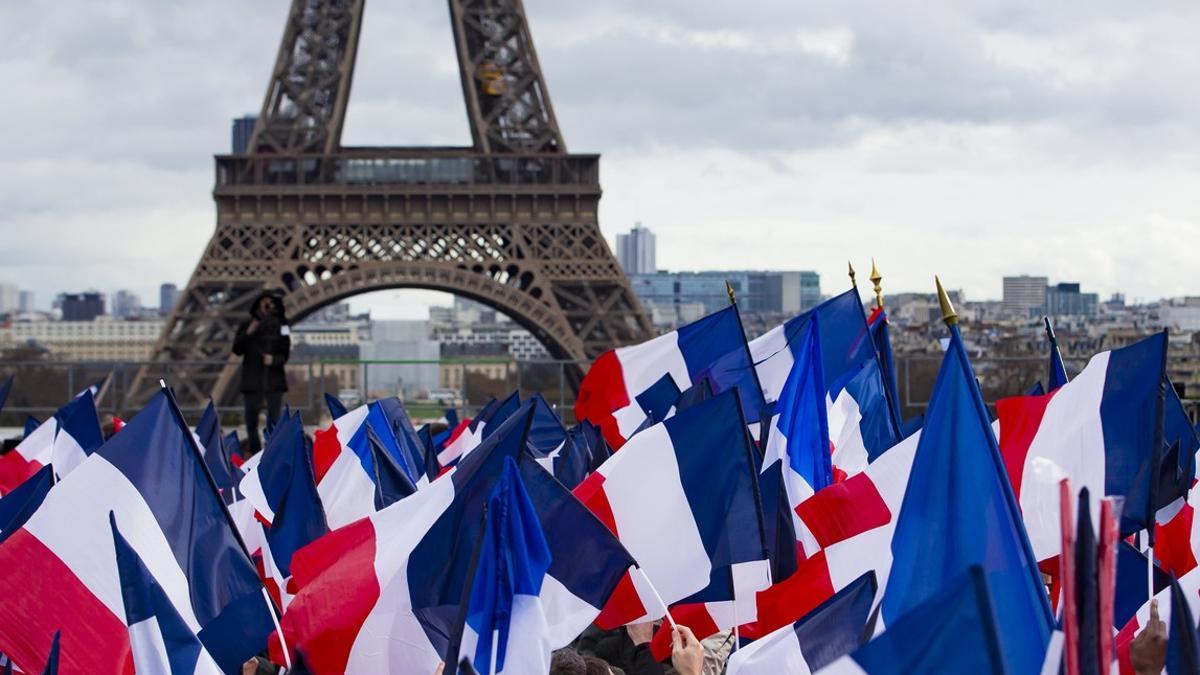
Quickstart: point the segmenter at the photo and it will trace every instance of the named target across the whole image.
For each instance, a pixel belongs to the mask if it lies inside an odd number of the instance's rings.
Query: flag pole
[[[271,616],[276,633],[279,637],[280,643],[284,658],[286,667],[288,671],[292,671],[292,661],[290,655],[290,651],[288,646],[278,618],[275,613],[274,605],[267,592],[265,586],[260,586],[262,596],[268,608],[268,612]]]
[[[667,620],[673,629],[677,628],[677,625],[671,614],[667,605],[664,601],[656,588],[640,566],[635,568],[641,576],[649,589],[655,597],[663,611]]]

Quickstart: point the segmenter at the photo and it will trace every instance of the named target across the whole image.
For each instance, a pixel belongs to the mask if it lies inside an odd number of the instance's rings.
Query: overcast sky
[[[609,238],[640,220],[657,234],[660,269],[817,269],[826,294],[844,288],[847,257],[865,274],[875,255],[890,290],[931,290],[934,272],[972,298],[1000,297],[1001,275],[1027,272],[1084,283],[1085,289],[1146,299],[1200,292],[1195,269],[1200,229],[1200,56],[1195,36],[1200,8],[1194,1],[1056,0],[802,1],[790,0],[526,0],[526,8],[559,121],[571,151],[602,152],[602,227]],[[0,279],[34,289],[42,306],[59,290],[132,288],[154,306],[160,281],[185,283],[214,227],[212,154],[228,151],[231,117],[259,110],[287,10],[288,0],[60,0],[34,3],[0,3],[0,82]],[[368,6],[344,138],[346,144],[467,144],[469,140],[445,3],[433,0],[372,0]]]

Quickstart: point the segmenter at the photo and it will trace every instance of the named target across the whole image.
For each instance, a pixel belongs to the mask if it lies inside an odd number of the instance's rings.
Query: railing
[[[461,359],[425,360],[355,360],[317,359],[289,362],[287,368],[290,388],[284,402],[313,424],[326,416],[324,393],[339,395],[348,405],[384,396],[400,395],[414,419],[433,419],[441,416],[444,408],[452,407],[469,416],[494,397],[500,398],[517,389],[524,395],[540,393],[563,414],[564,421],[572,424],[575,395],[572,378],[575,365],[585,370],[589,364],[558,360]],[[43,418],[83,389],[103,378],[108,380],[99,402],[101,414],[131,414],[121,407],[130,383],[144,362],[97,363],[58,361],[0,361],[0,379],[15,373],[15,385],[0,419],[2,427],[21,426],[27,414]],[[991,357],[972,360],[986,401],[990,404],[1003,397],[1025,393],[1036,380],[1046,381],[1046,358],[1035,357]],[[934,355],[896,357],[898,389],[905,417],[919,414],[925,409],[942,357]],[[185,371],[201,365],[224,366],[225,362],[153,363],[154,372],[175,387]],[[421,396],[402,373],[404,369],[428,368],[423,378],[440,383]],[[1184,406],[1193,422],[1200,420],[1200,399],[1185,399]],[[219,408],[232,425],[242,409],[237,404]],[[1075,374],[1084,364],[1082,360],[1067,359],[1068,372]],[[189,406],[183,412],[194,421],[202,411],[202,406]]]
[[[555,186],[596,187],[599,181],[599,155],[528,154],[499,156],[447,151],[419,153],[415,151],[380,149],[369,151],[349,151],[335,155],[225,155],[216,157],[216,190],[246,186],[444,186]]]

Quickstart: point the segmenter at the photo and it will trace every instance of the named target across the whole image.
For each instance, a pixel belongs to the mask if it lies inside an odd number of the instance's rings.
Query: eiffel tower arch
[[[652,328],[598,227],[599,155],[567,153],[539,65],[521,0],[448,0],[472,145],[460,148],[344,147],[340,141],[350,90],[365,0],[293,0],[263,106],[245,154],[216,157],[217,227],[167,323],[149,365],[140,369],[129,389],[126,408],[147,400],[167,371],[182,405],[199,405],[206,399],[229,400],[238,368],[229,351],[237,327],[263,289],[281,289],[288,317],[294,322],[335,301],[368,291],[406,287],[444,291],[477,300],[504,312],[539,338],[554,357],[584,362],[610,348],[647,338]]]

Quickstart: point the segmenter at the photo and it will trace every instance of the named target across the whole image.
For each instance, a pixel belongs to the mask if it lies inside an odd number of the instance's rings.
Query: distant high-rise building
[[[234,119],[232,123],[231,146],[232,154],[246,154],[258,117],[250,114]]]
[[[19,291],[16,285],[8,283],[0,283],[0,314],[15,312],[19,309]]]
[[[1047,286],[1046,293],[1045,314],[1052,316],[1093,316],[1097,313],[1099,304],[1098,293],[1082,293],[1078,283],[1059,283],[1055,286]]]
[[[63,321],[91,321],[105,313],[105,298],[104,294],[94,291],[89,292],[61,294],[59,298]]]
[[[35,295],[33,290],[21,290],[19,293],[18,310],[23,313],[26,313],[35,311]]]
[[[627,274],[653,274],[657,271],[656,260],[656,239],[654,234],[647,228],[638,222],[628,234],[617,234],[617,240],[616,253],[618,261]]]
[[[140,298],[131,291],[122,289],[117,291],[114,297],[112,311],[113,315],[124,318],[138,316],[141,312],[142,307]]]
[[[1003,288],[1002,311],[1011,315],[1027,317],[1045,312],[1046,302],[1046,294],[1048,278],[1043,276],[1020,275],[1003,277]]]
[[[165,283],[160,286],[160,296],[159,311],[160,315],[165,316],[169,314],[177,302],[179,293],[176,285],[172,283]]]
[[[647,310],[654,314],[652,320],[665,324],[685,323],[729,305],[726,283],[732,288],[742,311],[747,314],[795,315],[820,303],[821,294],[819,274],[811,271],[724,271],[668,272],[664,271],[652,274],[630,274],[632,288]]]

